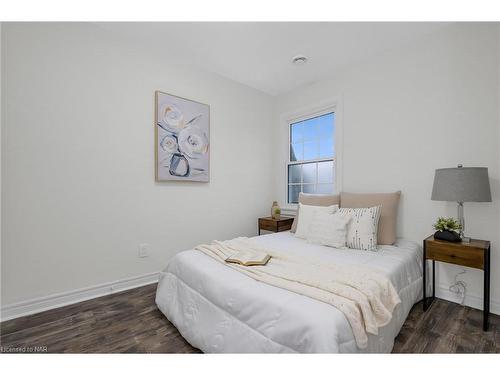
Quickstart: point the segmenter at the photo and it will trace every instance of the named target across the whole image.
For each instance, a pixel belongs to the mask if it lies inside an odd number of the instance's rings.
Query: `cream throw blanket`
[[[215,241],[211,244],[198,245],[196,249],[218,261],[258,281],[282,288],[329,304],[337,308],[344,314],[351,325],[358,348],[366,348],[368,339],[367,333],[378,335],[378,328],[388,325],[392,317],[393,310],[401,301],[394,287],[388,278],[379,272],[365,267],[357,266],[338,265],[333,263],[320,263],[314,260],[294,258],[259,247],[251,240],[243,236],[229,241]],[[226,263],[225,259],[240,251],[249,252],[264,252],[272,256],[266,266],[253,266],[247,267],[236,264]]]

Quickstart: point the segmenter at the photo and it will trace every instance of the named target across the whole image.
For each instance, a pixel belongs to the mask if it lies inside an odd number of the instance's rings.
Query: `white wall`
[[[2,305],[159,271],[173,254],[203,242],[243,235],[256,235],[256,218],[267,213],[272,201],[272,169],[268,164],[272,157],[272,100],[262,93],[214,75],[170,64],[168,60],[157,57],[156,52],[109,34],[90,24],[5,24],[2,33],[2,203]],[[154,93],[157,89],[211,105],[211,183],[154,183]],[[149,258],[138,258],[138,243],[149,243],[154,248]]]
[[[432,224],[439,215],[456,216],[456,204],[430,201],[434,169],[455,166],[459,163],[469,166],[488,166],[494,203],[469,203],[465,205],[467,234],[492,241],[492,277],[491,282],[493,307],[500,314],[500,273],[494,271],[500,269],[500,200],[499,65],[499,36],[496,24],[462,24],[450,26],[415,43],[380,55],[336,74],[333,79],[301,88],[278,98],[276,106],[276,124],[280,114],[317,103],[326,98],[341,96],[343,100],[343,190],[355,192],[387,192],[402,189],[398,229],[399,235],[419,241],[432,233]],[[467,303],[482,306],[482,271],[468,269],[463,279],[469,284]],[[451,297],[445,293],[459,267],[439,266],[437,274],[441,296]],[[284,181],[279,171],[283,169],[283,161],[278,155],[275,167],[279,179],[276,183],[276,195],[283,191]]]

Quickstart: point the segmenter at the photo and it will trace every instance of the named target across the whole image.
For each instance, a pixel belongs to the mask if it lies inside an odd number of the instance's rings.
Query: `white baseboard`
[[[159,277],[159,272],[118,280],[98,285],[61,293],[50,295],[3,306],[0,313],[1,321],[4,321],[48,310],[91,299],[143,286],[157,282]]]
[[[449,290],[448,287],[441,285],[436,285],[436,297],[453,302],[457,303],[461,303],[461,298],[454,293]],[[464,305],[478,309],[483,311],[483,297],[481,297],[470,295],[466,295]],[[500,315],[500,302],[495,300],[490,299],[490,313]]]

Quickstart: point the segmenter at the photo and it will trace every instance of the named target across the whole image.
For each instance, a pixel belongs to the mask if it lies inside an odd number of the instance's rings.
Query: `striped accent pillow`
[[[377,239],[378,225],[380,216],[381,206],[374,206],[376,207],[364,208],[341,208],[338,210],[338,214],[352,217],[348,225],[346,242],[348,248],[363,250],[377,250]]]

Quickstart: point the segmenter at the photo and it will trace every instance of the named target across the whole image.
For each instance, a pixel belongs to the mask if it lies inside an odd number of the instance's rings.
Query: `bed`
[[[329,262],[348,265],[363,265],[379,270],[388,277],[396,289],[402,302],[395,309],[390,323],[379,330],[379,335],[369,335],[367,348],[363,349],[357,347],[352,330],[344,314],[329,304],[257,281],[216,261],[198,250],[189,250],[178,253],[161,273],[156,296],[156,303],[163,314],[176,326],[183,337],[193,346],[207,353],[351,353],[360,352],[387,353],[391,352],[394,342],[411,308],[422,297],[422,267],[421,262],[422,250],[416,242],[400,239],[392,246],[379,246],[378,252],[347,249],[338,249],[308,243],[289,232],[282,232],[253,238],[256,243],[274,250],[296,256],[309,256]]]

